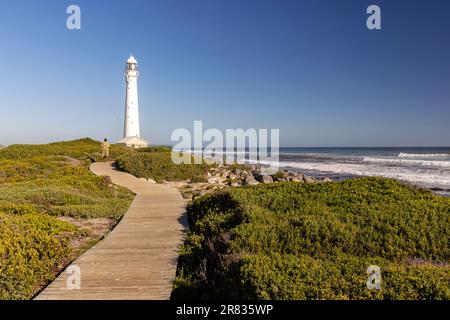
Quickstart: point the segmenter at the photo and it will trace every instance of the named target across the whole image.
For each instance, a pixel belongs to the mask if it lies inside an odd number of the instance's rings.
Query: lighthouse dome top
[[[137,64],[137,60],[135,59],[133,55],[130,55],[130,56],[127,61],[127,64]]]

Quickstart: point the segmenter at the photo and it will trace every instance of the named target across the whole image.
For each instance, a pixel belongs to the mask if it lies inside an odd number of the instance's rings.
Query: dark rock
[[[250,185],[256,185],[260,183],[251,175],[248,175],[245,180],[245,184]]]
[[[273,181],[273,180],[272,176],[268,175],[264,175],[259,173],[254,172],[256,173],[253,173],[254,178],[258,181],[262,183],[272,183]]]
[[[311,177],[304,175],[303,178],[304,182],[307,183],[313,183],[317,181],[312,177]]]

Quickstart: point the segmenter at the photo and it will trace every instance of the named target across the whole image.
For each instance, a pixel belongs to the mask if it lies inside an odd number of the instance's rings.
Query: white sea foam
[[[379,176],[401,180],[428,187],[433,187],[450,188],[450,172],[446,170],[424,170],[422,171],[412,170],[402,167],[384,167],[372,164],[331,163],[305,162],[285,162],[281,161],[278,166],[282,167],[293,168],[303,170],[320,171],[320,172],[350,175],[371,176]],[[268,165],[268,162],[259,162],[264,165]]]
[[[450,161],[425,160],[400,159],[388,158],[379,158],[367,157],[363,157],[362,161],[365,162],[371,163],[390,164],[400,165],[417,166],[424,166],[445,167],[450,167]]]
[[[435,154],[423,154],[405,153],[400,153],[399,152],[398,157],[403,158],[428,158],[432,159],[437,158],[450,158],[450,154],[441,153]]]

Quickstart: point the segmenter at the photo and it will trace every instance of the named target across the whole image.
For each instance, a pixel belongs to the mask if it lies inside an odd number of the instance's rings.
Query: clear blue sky
[[[282,146],[450,146],[450,1],[312,0],[222,0],[176,0],[153,1],[144,0],[46,1],[0,0],[0,144],[37,143],[88,136],[98,139],[106,137],[115,142],[122,131],[125,88],[123,73],[125,61],[132,51],[140,65],[139,92],[142,136],[157,144],[169,143],[172,130],[179,128],[192,128],[194,120],[203,120],[205,128],[279,128]],[[382,31],[369,31],[366,27],[366,7],[377,3],[382,9]],[[71,4],[79,4],[82,12],[82,29],[77,31],[66,30],[66,7]]]

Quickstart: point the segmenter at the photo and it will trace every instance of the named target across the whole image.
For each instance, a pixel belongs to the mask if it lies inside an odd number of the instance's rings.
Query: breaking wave
[[[444,167],[450,167],[450,161],[441,161],[423,160],[401,159],[385,158],[381,158],[363,157],[363,162],[374,163],[386,164],[401,165],[423,166]]]
[[[367,176],[379,176],[401,180],[429,187],[434,186],[446,187],[450,186],[450,172],[447,170],[443,170],[437,171],[432,169],[420,171],[416,170],[409,170],[403,167],[384,167],[370,164],[342,163],[328,163],[306,162],[288,162],[280,161],[278,166],[286,168],[293,168],[301,170],[305,170],[316,171],[348,175]],[[261,164],[269,165],[271,163],[263,161]]]
[[[428,158],[432,159],[437,158],[450,158],[450,154],[441,153],[433,154],[423,154],[405,153],[400,153],[399,152],[398,157],[403,158]]]

